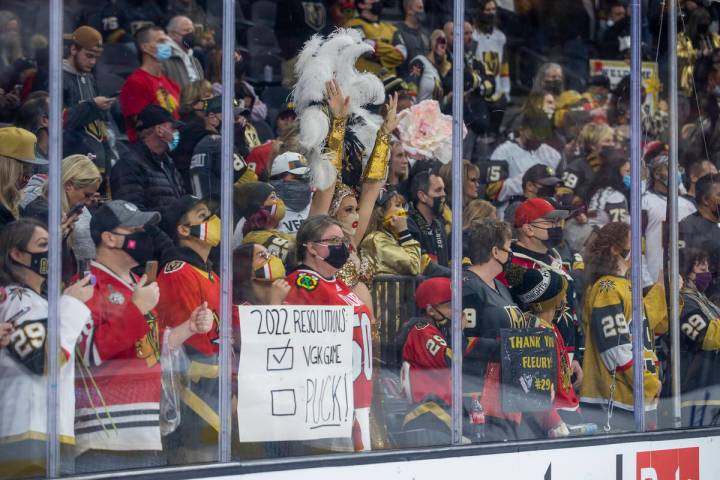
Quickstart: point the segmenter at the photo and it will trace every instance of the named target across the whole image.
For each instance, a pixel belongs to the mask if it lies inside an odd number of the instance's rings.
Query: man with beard
[[[70,41],[69,56],[63,62],[63,105],[65,109],[64,122],[64,154],[76,153],[83,154],[91,153],[95,156],[94,161],[104,178],[110,172],[112,155],[108,127],[108,112],[116,99],[98,95],[96,80],[92,72],[103,50],[103,42],[101,34],[90,26],[81,26],[70,34],[65,35],[64,39]]]
[[[448,267],[450,259],[450,245],[446,232],[443,211],[445,204],[446,195],[442,178],[431,171],[424,171],[415,175],[411,182],[412,207],[408,217],[408,230],[414,239],[420,243],[423,256],[423,265],[426,276],[431,274],[428,270],[428,266],[434,266]]]
[[[310,169],[303,155],[293,152],[285,152],[275,158],[272,162],[270,177],[270,183],[275,189],[278,196],[286,204],[286,212],[277,230],[289,233],[296,233],[302,223],[309,215],[311,204],[312,194],[309,182],[309,176]]]

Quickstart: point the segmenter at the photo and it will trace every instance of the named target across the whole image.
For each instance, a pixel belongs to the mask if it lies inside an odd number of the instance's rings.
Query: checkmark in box
[[[267,348],[267,371],[276,371],[291,370],[294,365],[294,348],[290,346],[290,341],[289,339],[287,345],[283,347]]]

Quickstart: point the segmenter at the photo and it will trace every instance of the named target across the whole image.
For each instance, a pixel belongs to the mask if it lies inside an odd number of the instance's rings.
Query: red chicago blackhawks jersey
[[[218,355],[219,349],[220,278],[214,273],[200,266],[198,262],[176,259],[166,263],[157,279],[160,290],[160,298],[157,308],[162,327],[175,327],[183,323],[190,318],[192,312],[206,301],[210,310],[212,310],[215,320],[213,327],[208,333],[203,334],[197,333],[184,343],[196,352],[206,356]],[[188,260],[192,260],[192,256],[188,255]]]
[[[368,308],[352,291],[342,280],[335,278],[327,279],[309,269],[300,269],[291,273],[286,279],[292,288],[286,299],[286,304],[307,305],[336,305],[341,306],[348,305],[354,307],[353,342],[354,404],[356,409],[371,407],[373,393],[372,376],[371,314]]]
[[[451,351],[441,331],[434,325],[422,319],[411,327],[404,345],[402,354],[403,360],[403,386],[410,391],[413,402],[421,402],[431,395],[443,400],[447,405],[451,405],[452,380],[449,366],[451,361]]]
[[[144,315],[132,301],[134,287],[103,265],[93,262],[90,269],[96,280],[93,297],[86,303],[91,312],[92,319],[81,334],[78,349],[82,363],[76,372],[76,401],[75,432],[78,446],[82,449],[123,450],[162,450],[159,420],[159,410],[161,375],[159,341],[160,335],[156,312],[152,311]]]

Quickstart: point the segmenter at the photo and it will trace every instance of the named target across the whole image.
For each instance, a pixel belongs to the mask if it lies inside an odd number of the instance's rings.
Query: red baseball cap
[[[562,220],[568,217],[570,211],[556,209],[549,201],[543,198],[537,197],[523,202],[515,211],[514,224],[517,227],[530,223],[540,218],[544,218],[550,220]]]
[[[450,278],[444,277],[433,277],[424,281],[417,287],[415,297],[416,304],[420,309],[425,310],[428,305],[439,305],[445,303],[450,302],[452,295]]]

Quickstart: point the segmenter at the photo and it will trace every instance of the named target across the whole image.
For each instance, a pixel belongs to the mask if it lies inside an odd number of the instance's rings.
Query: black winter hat
[[[529,269],[515,264],[510,266],[506,274],[506,278],[511,288],[511,293],[522,303],[532,308],[534,312],[544,311],[550,308],[555,308],[562,300],[565,296],[568,284],[565,277],[549,269]]]

